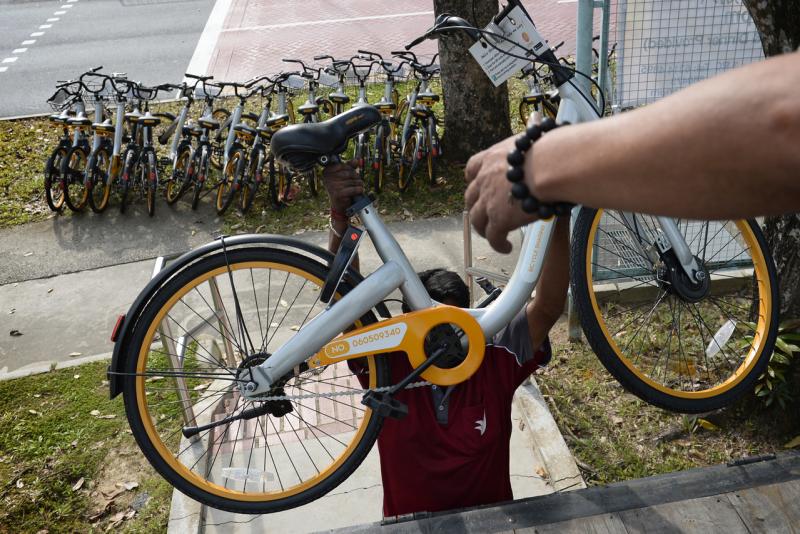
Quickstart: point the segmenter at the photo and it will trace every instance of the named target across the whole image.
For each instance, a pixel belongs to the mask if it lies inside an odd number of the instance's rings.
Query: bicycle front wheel
[[[778,283],[775,268],[762,233],[754,220],[702,221],[676,220],[677,226],[702,272],[692,280],[685,274],[673,251],[659,252],[658,242],[665,242],[658,220],[652,216],[584,208],[575,223],[571,264],[573,295],[588,342],[608,371],[627,389],[649,403],[675,412],[696,413],[719,409],[753,388],[754,383],[767,366],[774,346],[778,324]]]
[[[385,387],[389,381],[388,366],[381,357],[369,356],[352,369],[345,361],[314,371],[303,365],[292,370],[268,395],[282,399],[265,401],[246,400],[240,393],[236,376],[246,368],[261,363],[325,307],[318,297],[328,267],[304,256],[281,250],[250,248],[218,253],[192,265],[158,290],[140,316],[128,353],[124,389],[125,406],[132,432],[146,457],[160,474],[182,492],[210,506],[239,513],[268,513],[302,505],[327,493],[349,476],[366,457],[381,427],[382,419],[360,403],[363,388]],[[186,424],[200,426],[215,422],[219,424],[198,433],[194,442],[181,434]],[[254,408],[263,410],[259,416],[251,412],[239,419],[229,419]],[[371,314],[364,322],[375,321]]]
[[[59,145],[52,153],[48,159],[45,166],[44,179],[44,185],[46,201],[50,209],[55,212],[59,212],[63,209],[64,199],[63,184],[61,179],[60,170],[62,166],[62,162],[67,153],[67,148]]]
[[[78,212],[83,211],[87,204],[89,191],[85,183],[85,178],[87,162],[87,154],[86,149],[82,146],[78,146],[70,149],[63,161],[61,171],[64,199],[68,207],[74,212]]]
[[[398,188],[401,192],[405,192],[408,188],[412,181],[413,177],[418,165],[418,159],[420,138],[415,129],[411,129],[398,159]]]
[[[110,178],[112,167],[111,160],[111,156],[107,148],[101,146],[94,155],[94,158],[91,163],[91,167],[88,171],[91,178],[91,184],[88,196],[88,202],[90,207],[94,213],[101,213],[107,208],[110,196],[111,188]]]
[[[241,179],[244,172],[244,153],[242,149],[234,149],[231,153],[228,161],[223,172],[223,176],[217,191],[216,206],[217,215],[223,215],[227,210],[233,201],[241,185]]]

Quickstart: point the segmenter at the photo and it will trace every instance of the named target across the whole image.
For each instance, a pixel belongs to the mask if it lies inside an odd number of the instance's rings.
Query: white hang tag
[[[525,50],[532,50],[534,54],[529,54],[532,58],[548,49],[548,45],[535,28],[532,21],[520,7],[515,7],[496,25],[493,21],[484,29],[489,32],[501,34],[510,41],[489,35],[485,35],[468,50],[471,53],[495,86],[499,86],[528,64],[530,60],[512,57],[508,53],[518,56],[526,56]]]

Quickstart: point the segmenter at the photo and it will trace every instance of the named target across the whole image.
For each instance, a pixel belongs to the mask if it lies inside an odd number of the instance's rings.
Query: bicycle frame
[[[412,312],[437,305],[430,297],[405,254],[370,203],[356,213],[363,224],[383,264],[346,295],[323,310],[259,366],[252,368],[255,383],[242,394],[248,397],[266,393],[275,382],[316,353],[326,344],[399,288]],[[541,274],[546,254],[555,226],[555,219],[537,221],[524,228],[524,236],[515,268],[507,286],[497,299],[484,308],[474,308],[466,310],[478,323],[487,340],[506,326],[528,300]],[[585,122],[598,118],[591,99],[569,79],[557,88],[561,98],[557,121],[574,123]],[[658,218],[666,239],[672,246],[683,263],[682,249],[691,254],[674,221],[668,218]],[[411,106],[416,96],[416,91],[411,96]]]

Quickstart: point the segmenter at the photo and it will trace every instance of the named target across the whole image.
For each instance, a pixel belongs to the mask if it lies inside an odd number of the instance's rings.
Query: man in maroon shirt
[[[482,365],[470,379],[458,385],[447,387],[431,386],[402,390],[394,397],[408,406],[408,415],[402,419],[386,418],[378,440],[384,496],[384,517],[425,511],[430,512],[513,500],[509,470],[509,445],[511,433],[511,405],[515,389],[536,370],[550,360],[551,350],[547,334],[562,313],[568,284],[568,218],[556,222],[556,229],[536,292],[536,297],[521,310],[509,325],[488,342]],[[353,196],[363,192],[363,184],[351,166],[343,164],[327,167],[323,177],[331,202],[329,250],[337,250],[348,221],[344,214]],[[432,299],[449,305],[469,307],[468,288],[457,274],[443,269],[434,269],[419,274]],[[389,354],[392,383],[398,382],[412,371],[406,356]],[[354,361],[350,366],[357,369],[359,364]]]

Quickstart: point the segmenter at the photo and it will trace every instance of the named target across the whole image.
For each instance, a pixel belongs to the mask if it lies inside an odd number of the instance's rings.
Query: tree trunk
[[[445,111],[443,146],[443,155],[451,161],[464,162],[474,154],[511,135],[508,94],[506,83],[496,88],[467,50],[475,42],[464,33],[453,33],[438,39],[443,95]],[[499,10],[498,0],[434,0],[435,15],[446,13],[459,16],[479,27],[484,27]],[[473,11],[478,23],[473,18]]]
[[[773,254],[781,284],[780,295],[782,318],[800,318],[800,213],[767,218],[764,227],[767,241]],[[760,34],[763,47],[766,57],[794,51],[800,47],[800,0],[743,0],[748,9]]]

